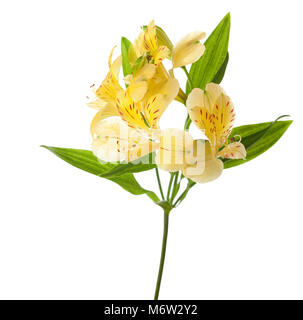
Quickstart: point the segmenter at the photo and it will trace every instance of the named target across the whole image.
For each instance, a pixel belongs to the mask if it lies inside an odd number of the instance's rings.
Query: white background
[[[230,62],[222,86],[233,99],[237,114],[236,125],[270,121],[283,114],[290,114],[295,121],[279,142],[262,156],[242,166],[226,170],[218,180],[208,184],[195,186],[183,204],[171,214],[167,256],[160,297],[165,299],[303,299],[303,271],[302,160],[302,118],[303,114],[302,83],[302,12],[301,1],[162,1],[52,1],[1,1],[0,12],[1,45],[0,58],[1,165],[0,238],[0,299],[152,299],[159,260],[162,232],[162,211],[145,196],[133,196],[111,182],[73,168],[39,146],[41,144],[90,149],[89,125],[95,111],[85,105],[90,83],[100,83],[107,71],[107,59],[113,45],[119,45],[121,35],[133,40],[139,32],[139,27],[154,18],[157,24],[163,27],[174,42],[189,32],[199,30],[210,33],[227,12],[231,12]],[[174,101],[162,120],[162,127],[181,127],[186,109]],[[137,176],[143,186],[156,189],[154,171]],[[168,173],[161,172],[162,178],[167,179]],[[183,81],[183,74],[177,71],[177,75]]]

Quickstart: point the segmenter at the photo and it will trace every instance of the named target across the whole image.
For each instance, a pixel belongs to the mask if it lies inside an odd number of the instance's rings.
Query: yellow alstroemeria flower
[[[161,94],[151,96],[146,102],[135,102],[131,97],[128,91],[120,92],[116,100],[116,112],[108,116],[105,120],[103,116],[99,117],[98,112],[92,122],[91,131],[93,138],[93,146],[94,152],[99,159],[110,162],[116,161],[117,158],[124,161],[132,161],[153,151],[158,149],[160,136],[159,125],[159,120],[167,106],[165,99]],[[118,113],[119,117],[116,116]]]
[[[105,78],[102,82],[100,86],[95,91],[93,88],[94,97],[92,101],[87,104],[88,106],[99,110],[92,121],[91,126],[91,132],[95,124],[95,123],[104,119],[111,116],[117,116],[119,115],[115,104],[116,102],[117,95],[123,91],[122,87],[120,86],[118,78],[122,63],[122,57],[120,56],[112,62],[112,58],[115,47],[111,51],[108,61],[109,71]],[[94,88],[94,85],[90,87]]]
[[[121,68],[122,62],[122,57],[120,56],[112,62],[112,58],[115,46],[111,51],[108,61],[109,71],[105,78],[102,82],[98,89],[94,90],[94,92],[96,99],[88,104],[88,106],[98,109],[103,107],[109,103],[114,104],[118,93],[123,90],[119,83],[119,73]]]
[[[174,68],[181,67],[195,62],[200,59],[203,54],[205,50],[205,46],[199,41],[207,35],[203,32],[198,31],[190,33],[182,39],[173,47],[172,54],[172,62]]]
[[[156,162],[161,169],[173,172],[194,164],[192,149],[193,140],[189,134],[183,130],[173,129],[168,129],[161,131],[159,128],[159,119],[164,112],[167,106],[165,98],[160,94],[151,97],[145,102],[134,102],[127,91],[119,94],[116,100],[116,106],[120,117],[109,117],[108,119],[100,118],[102,119],[94,118],[92,128],[93,142],[92,146],[94,153],[100,160],[109,162],[122,161],[133,161],[153,151],[158,151],[156,158]]]
[[[235,117],[234,108],[232,101],[224,92],[220,86],[214,83],[209,83],[204,91],[198,88],[193,89],[189,95],[186,103],[189,116],[195,125],[204,132],[209,141],[205,143],[205,154],[200,161],[197,161],[194,167],[198,168],[203,166],[204,170],[200,173],[190,174],[190,168],[183,171],[184,175],[196,182],[208,182],[218,177],[222,172],[224,167],[222,161],[217,157],[233,159],[245,159],[246,155],[246,151],[244,145],[240,142],[228,143],[228,137],[231,131]]]
[[[179,83],[174,77],[167,72],[162,63],[163,60],[169,56],[170,50],[167,46],[163,45],[159,46],[157,36],[156,27],[154,21],[151,21],[145,29],[145,30],[140,33],[138,38],[134,42],[130,49],[129,58],[131,64],[134,65],[137,59],[142,58],[143,63],[140,69],[133,74],[126,77],[126,83],[129,85],[128,90],[133,100],[138,101],[144,98],[146,100],[152,96],[159,93],[163,94],[168,105],[177,97],[179,90]]]
[[[163,45],[159,47],[158,43],[156,31],[156,27],[153,19],[148,25],[145,30],[143,35],[143,39],[139,37],[139,42],[141,39],[141,43],[138,42],[138,47],[139,47],[138,51],[142,51],[142,46],[143,48],[144,46],[145,51],[150,54],[150,58],[152,59],[154,64],[157,66],[166,58],[170,55],[170,51],[168,47]],[[143,41],[143,47],[142,45],[142,40]]]

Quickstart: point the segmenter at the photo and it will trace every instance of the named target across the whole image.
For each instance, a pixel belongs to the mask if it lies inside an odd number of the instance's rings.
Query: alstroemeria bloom
[[[93,137],[93,143],[92,145],[94,154],[101,160],[111,162],[119,160],[122,161],[133,161],[151,152],[159,149],[162,133],[159,129],[159,119],[166,109],[167,105],[165,98],[162,94],[151,96],[146,102],[135,102],[131,97],[127,91],[120,93],[116,99],[116,111],[119,117],[114,113],[105,120],[103,116],[99,119],[97,114],[92,123],[91,130]]]
[[[122,63],[122,57],[120,56],[112,62],[112,58],[115,46],[111,51],[108,61],[109,71],[105,78],[102,82],[98,89],[93,90],[96,97],[93,101],[88,103],[88,106],[98,109],[102,108],[107,104],[114,104],[118,93],[123,90],[120,85],[118,80],[121,67]]]
[[[195,174],[186,169],[183,172],[184,175],[196,182],[207,182],[216,178],[222,173],[224,167],[222,161],[218,157],[222,158],[237,159],[245,159],[246,155],[246,151],[244,146],[240,141],[229,143],[228,140],[235,117],[234,108],[232,101],[224,92],[220,86],[214,83],[209,83],[204,91],[198,88],[193,89],[189,95],[186,103],[189,116],[195,125],[205,134],[209,141],[205,142],[205,156],[193,166],[197,168],[201,167],[205,168],[199,174],[197,170]]]
[[[171,103],[176,97],[179,91],[179,83],[174,77],[167,72],[162,63],[163,60],[169,56],[170,50],[167,46],[158,44],[157,33],[156,27],[154,21],[151,21],[145,29],[145,30],[141,32],[129,50],[129,60],[134,69],[132,74],[128,75],[125,79],[127,84],[129,85],[128,90],[133,100],[138,101],[143,99],[146,101],[152,96],[159,93],[163,94],[167,104]]]
[[[143,40],[143,46],[146,52],[149,53],[151,58],[156,66],[169,56],[170,52],[169,48],[168,47],[163,45],[159,47],[158,43],[156,31],[156,27],[153,19],[148,25],[145,30],[143,35],[143,39],[141,37],[141,41]],[[142,49],[142,43],[138,42],[138,47]]]
[[[198,31],[190,33],[182,39],[173,47],[172,54],[172,60],[174,68],[181,67],[195,62],[200,59],[203,54],[205,50],[205,46],[199,41],[207,35],[203,32]]]

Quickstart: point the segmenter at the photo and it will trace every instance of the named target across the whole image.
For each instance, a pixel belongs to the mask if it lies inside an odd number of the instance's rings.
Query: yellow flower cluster
[[[131,162],[151,152],[157,152],[155,160],[158,167],[171,172],[182,171],[183,175],[196,182],[208,182],[218,177],[223,169],[223,163],[219,158],[243,159],[246,155],[245,147],[240,142],[229,143],[228,138],[234,119],[234,108],[230,99],[219,85],[210,82],[204,91],[195,87],[188,96],[186,102],[187,110],[190,118],[197,127],[204,133],[208,140],[194,140],[188,131],[177,129],[160,129],[159,124],[160,118],[168,106],[174,99],[178,100],[178,94],[180,90],[178,80],[174,77],[173,68],[181,67],[196,62],[203,54],[206,47],[199,41],[206,36],[204,32],[193,32],[173,46],[158,39],[156,27],[153,20],[139,35],[130,48],[128,58],[133,72],[124,78],[126,89],[122,88],[119,82],[119,74],[122,63],[121,55],[112,62],[113,49],[109,58],[109,72],[99,87],[94,89],[95,97],[88,105],[98,110],[91,124],[91,133],[93,137],[92,149],[94,153],[100,160],[110,162],[122,161]],[[162,63],[165,58],[171,59],[172,69],[167,71]]]

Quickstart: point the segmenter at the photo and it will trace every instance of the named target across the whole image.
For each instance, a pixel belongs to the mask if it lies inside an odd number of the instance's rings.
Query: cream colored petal
[[[148,87],[147,82],[145,81],[138,82],[134,81],[133,80],[127,89],[127,90],[129,93],[129,94],[134,101],[136,103],[143,99],[143,98],[147,91]]]
[[[105,102],[105,101],[98,98],[96,98],[87,103],[88,106],[94,109],[97,109],[98,110],[106,106],[107,102]]]
[[[190,170],[193,168],[186,168],[183,172],[184,176],[192,180],[197,183],[206,183],[216,179],[221,175],[224,168],[224,165],[222,161],[218,159],[214,159],[212,160],[207,161],[204,163],[200,162],[196,164],[195,168],[194,166],[195,171],[191,172]]]
[[[203,102],[204,92],[202,89],[198,88],[194,88],[188,96],[186,103],[186,104],[188,111],[192,111],[190,110],[196,107],[201,107],[203,106]]]
[[[167,106],[173,101],[178,94],[179,90],[179,83],[177,79],[172,77],[171,77],[163,84],[164,85],[160,88],[159,93],[162,94],[166,102]]]
[[[234,142],[225,146],[221,151],[217,153],[217,156],[220,157],[224,159],[228,158],[229,159],[245,159],[246,157],[246,151],[245,147],[242,143],[238,142]]]
[[[101,161],[112,162],[121,161],[128,162],[133,161],[157,149],[158,147],[157,143],[152,142],[143,130],[139,130],[131,129],[124,121],[119,118],[111,118],[103,120],[98,123],[98,127],[97,134],[94,139],[92,145],[93,152]]]
[[[174,47],[172,51],[172,57],[173,67],[175,68],[184,66],[188,64],[191,64],[195,62],[200,59],[203,54],[205,50],[205,46],[199,42],[203,38],[207,35],[203,32],[194,32],[189,34],[178,42]]]
[[[216,102],[219,97],[223,94],[225,95],[225,93],[223,89],[220,85],[213,83],[209,83],[206,85],[205,92],[205,99],[204,106],[209,105],[211,110],[215,107]]]
[[[145,53],[144,42],[144,31],[141,31],[138,37],[134,42],[134,53],[135,55],[132,54],[129,56],[130,60],[131,63],[135,63],[136,59],[143,55]]]
[[[138,81],[146,81],[152,78],[154,75],[156,71],[156,67],[154,64],[146,63],[135,75],[135,80]]]
[[[186,103],[187,109],[189,116],[192,121],[199,129],[203,130],[205,129],[205,125],[202,120],[202,114],[205,103],[204,104],[205,99],[205,95],[203,90],[198,88],[194,88],[188,96]]]
[[[158,50],[154,53],[153,58],[154,56],[154,62],[155,66],[158,66],[159,64],[160,63],[170,55],[170,51],[167,46],[162,46],[157,49]]]
[[[111,70],[116,79],[118,79],[120,70],[121,70],[122,62],[122,56],[120,55],[117,59],[116,58],[111,66]]]
[[[127,150],[122,152],[119,145],[120,139],[124,140],[124,137],[127,136],[128,128],[127,124],[123,123],[122,119],[116,118],[112,118],[99,121],[95,127],[95,133],[97,134],[94,138],[92,144],[92,150],[95,156],[102,161],[108,162],[112,162],[123,161],[127,156]]]
[[[173,172],[181,170],[187,166],[194,164],[193,153],[193,140],[189,133],[185,131],[178,129],[167,129],[163,130],[160,138],[160,143],[159,150],[157,154],[155,159],[157,166],[163,170]]]
[[[90,131],[92,136],[94,137],[95,134],[98,134],[98,127],[102,120],[111,117],[119,116],[117,109],[114,104],[110,103],[107,103],[94,117],[91,123]]]
[[[194,165],[185,167],[182,172],[183,172],[184,176],[198,183],[205,183],[214,180],[220,176],[224,168],[223,162],[215,157],[214,151],[209,142],[207,141],[204,145],[204,149],[202,148],[199,154],[198,160]]]
[[[155,73],[156,69],[156,67],[152,64],[145,64],[136,74],[135,76],[131,75],[126,76],[124,79],[125,83],[129,86],[127,89],[131,97],[136,103],[143,99],[143,98],[146,93],[148,88],[148,84],[147,81],[153,77]]]

